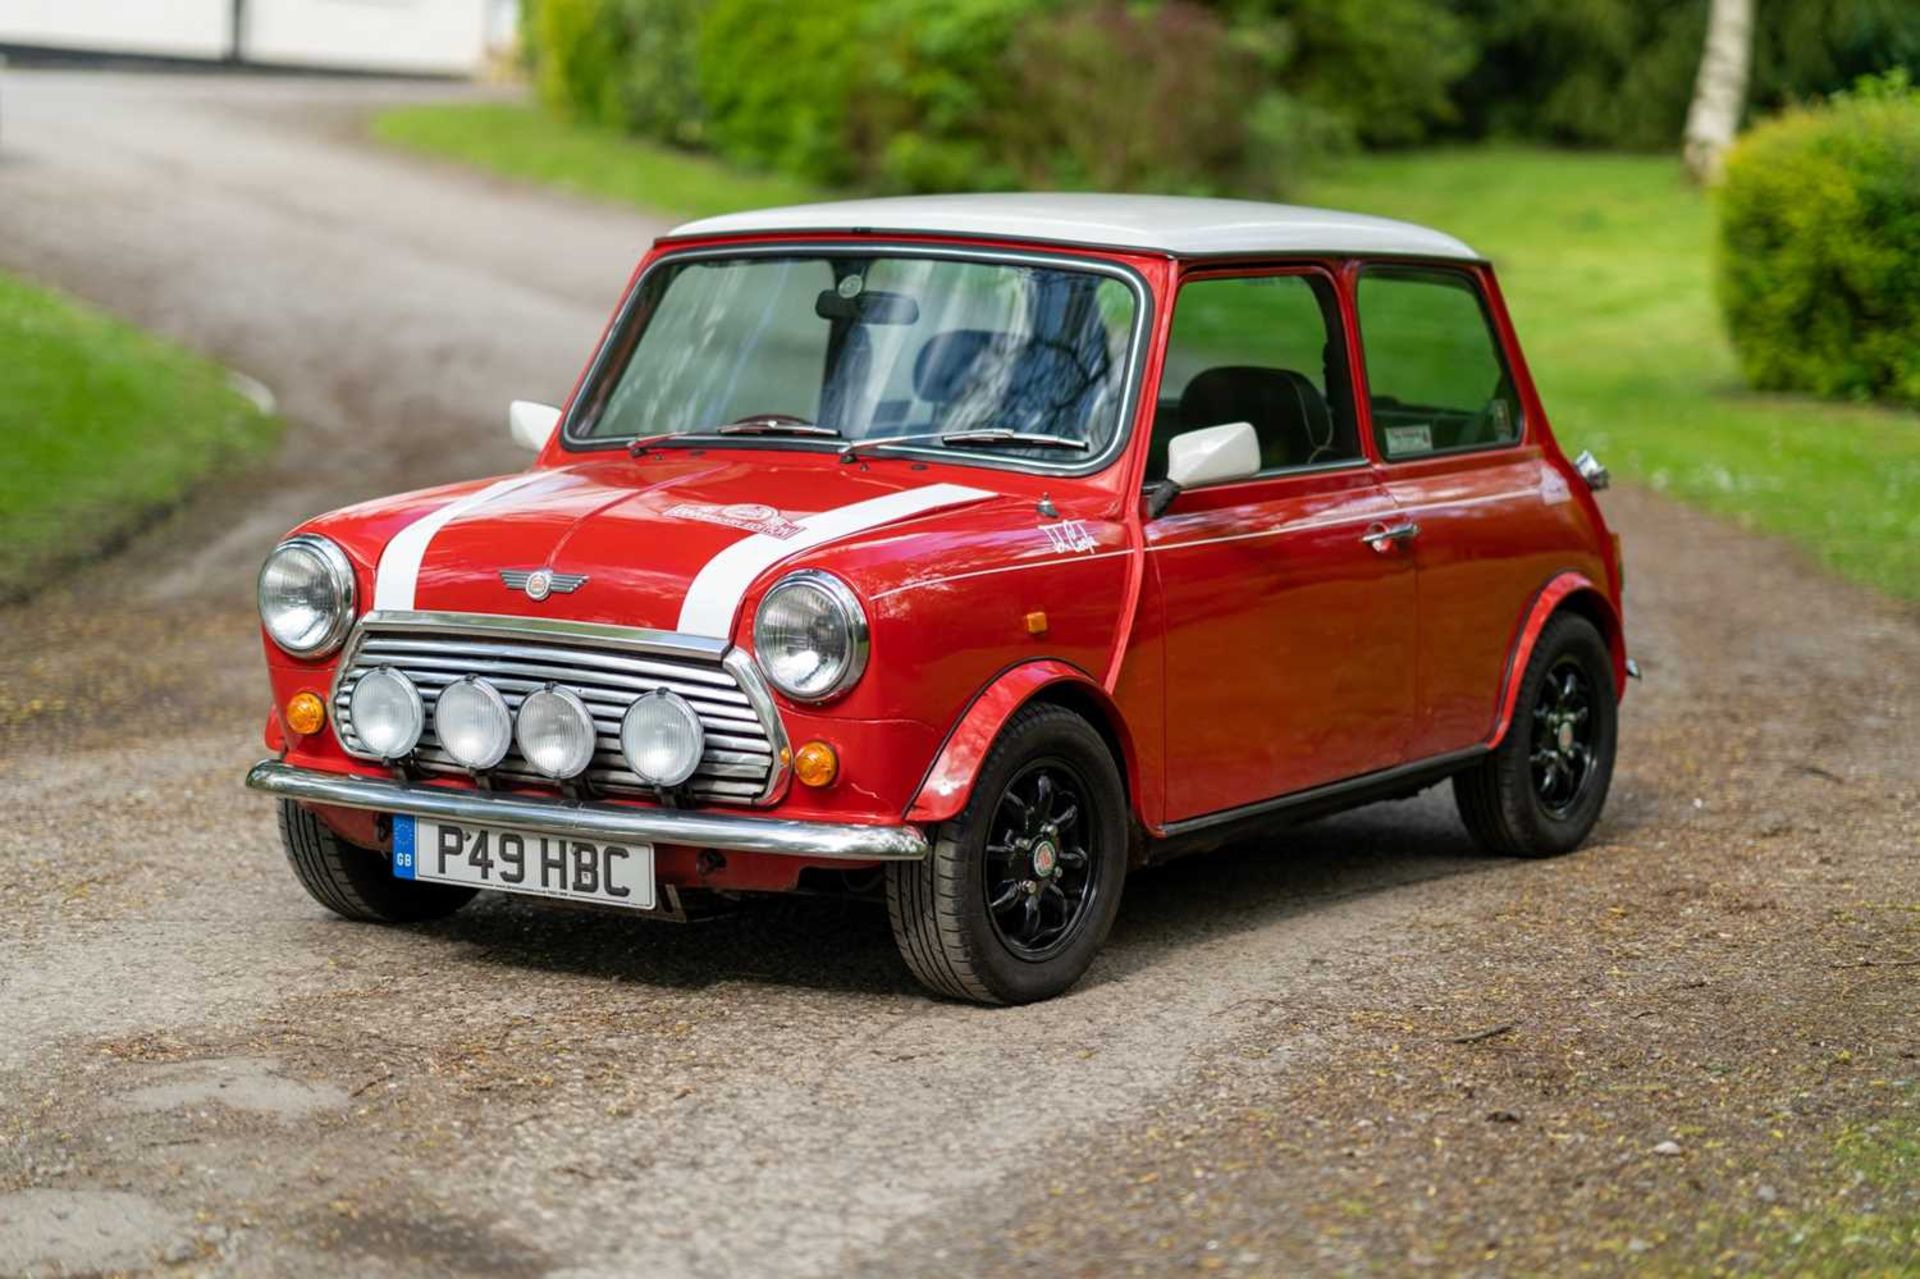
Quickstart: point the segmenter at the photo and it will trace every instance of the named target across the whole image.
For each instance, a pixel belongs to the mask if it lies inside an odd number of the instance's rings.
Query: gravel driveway
[[[393,489],[517,466],[502,425],[507,399],[563,396],[636,257],[659,228],[635,216],[423,167],[353,141],[368,104],[466,91],[359,82],[12,72],[0,81],[0,263],[90,298],[266,381],[295,425],[280,460],[0,620],[0,1274],[152,1269],[262,1274],[749,1275],[1204,1272],[1776,1269],[1813,1248],[1895,1272],[1920,1210],[1912,1174],[1877,1178],[1863,1160],[1920,1147],[1920,820],[1915,614],[1817,573],[1792,552],[1628,489],[1605,500],[1627,543],[1631,637],[1649,678],[1627,700],[1617,792],[1594,844],[1567,860],[1521,864],[1476,857],[1441,792],[1370,810],[1136,878],[1105,957],[1069,998],[999,1012],[927,1001],[907,981],[878,911],[802,899],[683,929],[491,898],[442,926],[388,931],[338,922],[307,900],[280,862],[269,804],[239,788],[266,713],[249,590],[260,553],[302,514]]]

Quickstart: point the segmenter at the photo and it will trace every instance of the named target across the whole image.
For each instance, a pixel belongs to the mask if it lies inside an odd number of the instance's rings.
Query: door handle
[[[1362,535],[1361,540],[1378,552],[1384,553],[1395,543],[1409,541],[1419,535],[1420,525],[1409,520],[1392,525],[1377,522],[1370,525]]]

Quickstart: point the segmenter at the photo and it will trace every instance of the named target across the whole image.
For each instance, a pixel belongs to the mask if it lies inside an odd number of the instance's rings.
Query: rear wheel
[[[1506,737],[1485,760],[1453,779],[1457,804],[1470,833],[1490,851],[1513,856],[1542,857],[1565,853],[1581,845],[1599,818],[1610,786],[1617,737],[1617,703],[1610,652],[1595,625],[1577,614],[1563,613],[1551,618],[1541,633],[1526,668]]]
[[[461,908],[476,894],[474,889],[393,878],[388,857],[377,849],[367,849],[340,838],[310,811],[291,801],[281,800],[278,815],[283,848],[296,877],[314,899],[333,912],[351,920],[396,923],[418,922],[446,917]]]
[[[1126,871],[1126,803],[1118,769],[1102,738],[1084,719],[1061,707],[1038,704],[1016,714],[990,752],[964,812],[935,830],[932,854],[923,861],[889,866],[886,895],[895,939],[914,976],[936,993],[987,1004],[1029,1003],[1064,992],[1085,973],[1103,942],[1116,912]]]

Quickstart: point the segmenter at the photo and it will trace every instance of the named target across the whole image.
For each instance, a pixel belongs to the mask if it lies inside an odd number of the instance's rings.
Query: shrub
[[[1450,90],[1473,66],[1478,50],[1469,26],[1438,0],[1299,0],[1278,10],[1290,35],[1291,50],[1279,82],[1323,113],[1344,119],[1354,135],[1371,145],[1415,144],[1458,118]]]
[[[901,192],[1034,186],[1273,193],[1297,168],[1302,150],[1342,134],[1325,113],[1282,97],[1270,86],[1279,48],[1261,22],[1233,25],[1193,0],[1134,6],[1108,0],[800,0],[776,6],[761,0],[717,0],[701,21],[699,82],[712,144],[737,162],[785,171],[819,183]]]
[[[997,143],[1021,107],[1005,62],[1020,26],[1058,8],[1061,0],[872,0],[861,29],[869,58],[855,111],[855,134],[871,141],[865,181],[883,190],[928,191],[1007,188],[1017,184],[1018,172]]]
[[[615,92],[622,54],[611,0],[540,0],[530,7],[527,41],[535,59],[535,84],[539,97],[550,109],[570,118],[601,123],[616,123]]]
[[[1920,93],[1899,72],[1814,109],[1797,109],[1753,129],[1730,153],[1719,201],[1719,297],[1746,376],[1756,388],[1920,403]]]
[[[1476,66],[1454,89],[1465,133],[1535,137],[1584,144],[1664,149],[1677,145],[1701,58],[1708,0],[1457,0],[1479,50]],[[1858,76],[1904,65],[1920,72],[1920,7],[1909,0],[1756,0],[1750,103],[1773,109],[1842,87]]]
[[[1286,139],[1258,133],[1249,125],[1273,114],[1260,105],[1268,93],[1271,50],[1252,33],[1234,31],[1216,14],[1188,0],[1173,0],[1145,9],[1103,0],[1068,8],[1022,27],[1008,53],[1008,68],[1019,95],[1019,110],[1008,122],[1001,149],[1028,186],[1151,190],[1171,193],[1270,192],[1275,184],[1259,163],[1263,144],[1284,146]]]
[[[527,0],[526,43],[540,100],[561,115],[688,147],[700,142],[703,111],[695,75],[695,45],[702,8],[701,0]]]
[[[700,0],[621,0],[631,35],[621,78],[620,98],[626,127],[639,134],[681,146],[693,146],[703,141],[705,113],[697,79],[697,48],[704,3]]]
[[[762,0],[720,0],[707,6],[698,36],[697,79],[714,147],[728,157],[750,166],[777,169],[820,184],[846,184],[857,180],[865,167],[862,139],[855,137],[852,112],[867,57],[861,34],[872,0],[788,0],[774,5]]]

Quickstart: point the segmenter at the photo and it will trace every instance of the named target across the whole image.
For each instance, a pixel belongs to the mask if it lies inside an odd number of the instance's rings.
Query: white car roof
[[[1419,225],[1360,214],[1254,201],[1141,195],[1011,193],[875,198],[790,206],[711,217],[679,225],[666,238],[772,234],[788,232],[858,232],[930,234],[1032,241],[1160,252],[1182,257],[1257,253],[1409,256],[1479,261],[1482,256],[1458,239]]]

